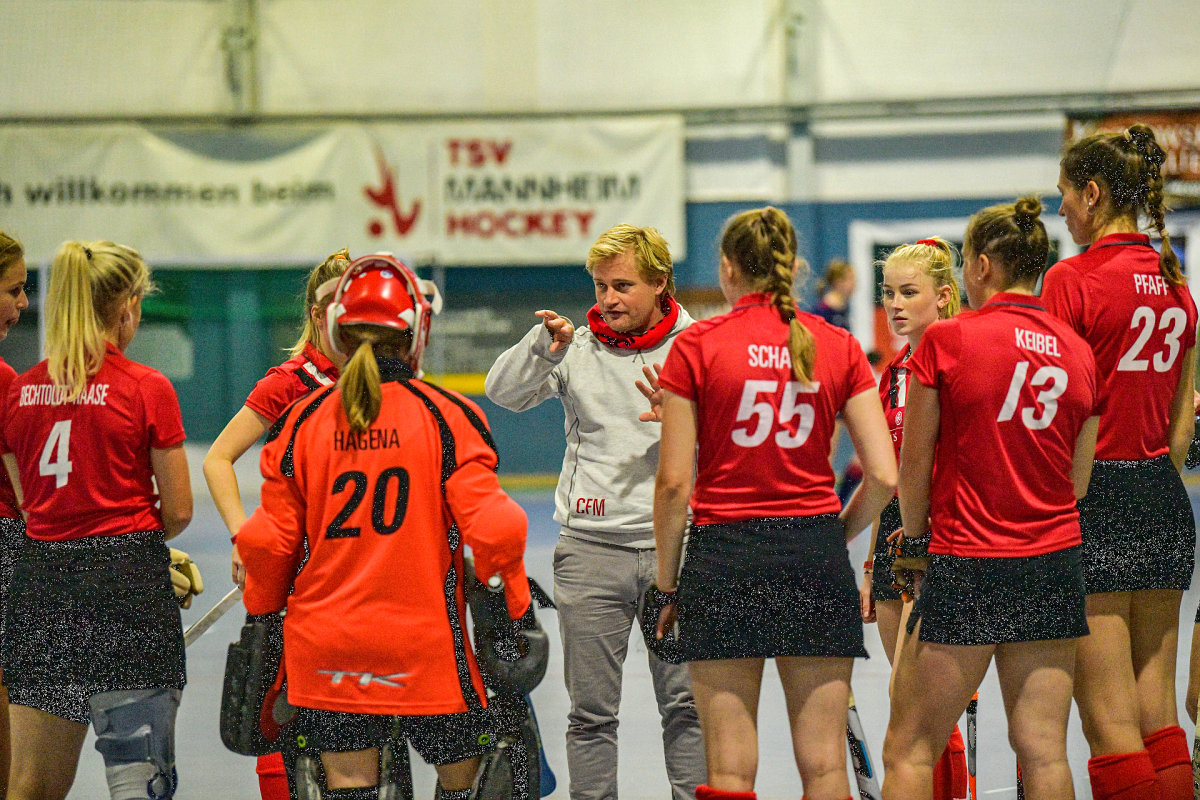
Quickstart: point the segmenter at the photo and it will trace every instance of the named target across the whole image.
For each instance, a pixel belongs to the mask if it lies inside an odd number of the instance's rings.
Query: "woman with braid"
[[[1193,792],[1186,734],[1178,725],[1175,688],[1178,619],[1182,592],[1190,586],[1195,540],[1193,513],[1179,474],[1193,433],[1193,386],[1197,312],[1164,226],[1162,165],[1166,156],[1148,126],[1137,124],[1123,132],[1094,134],[1069,146],[1063,156],[1058,187],[1063,197],[1060,211],[1076,244],[1089,246],[1084,253],[1054,265],[1045,276],[1042,297],[1047,310],[1063,319],[1088,342],[1111,395],[1106,413],[1101,416],[1095,464],[1087,496],[1079,503],[1090,636],[1079,643],[1074,693],[1092,755],[1088,766],[1095,798],[1191,798]],[[1138,228],[1143,213],[1161,237],[1161,253]]]
[[[733,311],[693,325],[678,336],[658,380],[663,388],[662,433],[654,512],[659,588],[669,602],[658,622],[660,637],[678,620],[682,650],[689,667],[707,754],[707,783],[696,790],[698,800],[751,800],[757,768],[756,712],[765,658],[774,658],[785,691],[796,759],[807,800],[843,800],[851,796],[845,764],[845,734],[852,659],[865,655],[857,592],[845,542],[871,524],[891,498],[897,481],[895,460],[874,381],[862,348],[850,334],[796,308],[791,288],[800,263],[795,231],[784,212],[768,207],[736,214],[727,224],[721,244],[719,284]],[[864,482],[843,509],[835,493],[829,451],[834,419],[840,412],[864,467]],[[694,521],[681,576],[678,563],[690,499]]]

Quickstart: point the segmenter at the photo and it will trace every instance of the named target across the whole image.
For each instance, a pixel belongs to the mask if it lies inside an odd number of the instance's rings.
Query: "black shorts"
[[[46,712],[80,724],[87,724],[91,717],[88,699],[99,690],[93,691],[87,686],[32,686],[28,687],[12,686],[8,689],[8,705],[27,705],[32,709]]]
[[[893,497],[880,515],[880,524],[873,556],[874,568],[872,579],[872,596],[875,601],[902,600],[901,594],[894,586],[895,577],[891,567],[893,559],[887,537],[896,530],[902,527],[898,498]]]
[[[10,518],[0,517],[0,643],[3,639],[4,621],[4,611],[8,606],[8,599],[15,561],[26,541],[24,520],[17,518]]]
[[[294,736],[299,749],[319,752],[350,752],[379,747],[394,735],[408,740],[424,761],[436,766],[455,763],[491,751],[497,727],[486,710],[440,715],[393,716],[349,713],[306,708],[300,707],[295,721],[288,729]]]
[[[1076,638],[1088,635],[1080,546],[1033,557],[977,558],[933,554],[910,621],[910,629],[919,616],[921,641],[961,646]]]
[[[167,688],[182,689],[185,683],[184,647],[179,610],[169,576],[169,556],[162,530],[55,542],[28,539],[15,564],[6,616],[3,668],[12,703],[27,705],[73,721],[86,723],[89,717],[87,700],[92,694],[121,689]]]
[[[1196,538],[1195,522],[1190,501],[1181,479],[1167,454],[1157,458],[1141,461],[1095,461],[1087,495],[1078,502],[1084,554],[1084,577],[1088,594],[1161,589],[1187,590],[1190,586]]]
[[[846,547],[844,525],[834,514],[813,517],[756,519],[737,523],[694,526],[691,532],[679,585],[679,618],[681,645],[686,661],[791,656],[866,657],[858,592]]]

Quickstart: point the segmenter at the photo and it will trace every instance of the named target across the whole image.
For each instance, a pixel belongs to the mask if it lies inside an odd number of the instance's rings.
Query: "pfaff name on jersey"
[[[90,384],[81,395],[71,401],[67,401],[67,389],[53,384],[32,384],[21,387],[19,401],[19,406],[45,405],[50,406],[59,406],[69,402],[76,405],[94,405],[107,406],[106,399],[110,384]]]
[[[1168,294],[1169,288],[1165,279],[1160,275],[1154,275],[1134,274],[1133,277],[1135,292],[1143,294],[1150,294],[1164,296]]]
[[[774,369],[791,369],[790,352],[786,346],[761,345],[748,345],[749,367],[764,367]]]
[[[1061,357],[1056,336],[1034,332],[1015,327],[1016,346],[1022,349],[1042,354]]]
[[[374,450],[396,448],[401,446],[397,429],[370,429],[360,433],[335,431],[333,435],[333,442],[335,450]]]
[[[577,498],[575,513],[584,515],[601,516],[605,515],[605,498]]]

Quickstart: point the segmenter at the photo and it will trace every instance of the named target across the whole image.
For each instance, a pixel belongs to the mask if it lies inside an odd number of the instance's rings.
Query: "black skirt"
[[[182,689],[186,681],[184,649],[180,613],[168,573],[170,561],[162,530],[53,542],[29,539],[15,564],[7,609],[3,662],[5,681],[18,704],[27,697],[39,707],[62,686],[76,712],[68,714],[61,707],[41,709],[77,721],[87,721],[86,711],[77,708],[80,696],[121,689],[162,688]]]
[[[894,588],[895,575],[892,570],[893,555],[886,537],[902,526],[898,498],[893,497],[880,515],[880,524],[873,556],[874,566],[872,577],[872,596],[875,601],[902,600],[900,591]]]
[[[0,517],[0,644],[3,640],[5,610],[9,604],[8,600],[15,561],[23,548],[26,540],[24,520],[17,518],[10,518]]]
[[[1087,593],[1097,593],[1163,589],[1186,590],[1190,587],[1196,538],[1195,522],[1190,501],[1179,474],[1166,454],[1157,458],[1141,461],[1095,461],[1087,495],[1078,502],[1084,554],[1084,575]]]
[[[866,657],[858,593],[849,559],[843,525],[834,514],[813,517],[760,519],[730,524],[701,525],[692,528],[679,585],[679,620],[681,645],[686,661],[797,656]]]
[[[909,632],[920,618],[920,641],[963,646],[1075,638],[1088,635],[1080,546],[1033,557],[995,558],[974,558],[933,554],[911,618]]]

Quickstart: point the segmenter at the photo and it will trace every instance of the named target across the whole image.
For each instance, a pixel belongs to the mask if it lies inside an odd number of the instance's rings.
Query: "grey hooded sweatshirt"
[[[644,350],[628,350],[604,346],[587,327],[577,328],[571,345],[555,353],[548,352],[553,339],[544,324],[539,323],[519,342],[500,356],[485,378],[486,397],[503,407],[520,413],[556,396],[564,405],[567,446],[556,491],[554,519],[563,526],[563,534],[591,541],[643,549],[655,547],[652,520],[654,486],[658,461],[660,426],[657,422],[642,422],[637,418],[650,407],[634,382],[645,379],[642,366],[664,363],[674,338],[693,321],[681,306],[675,326],[657,346]]]

